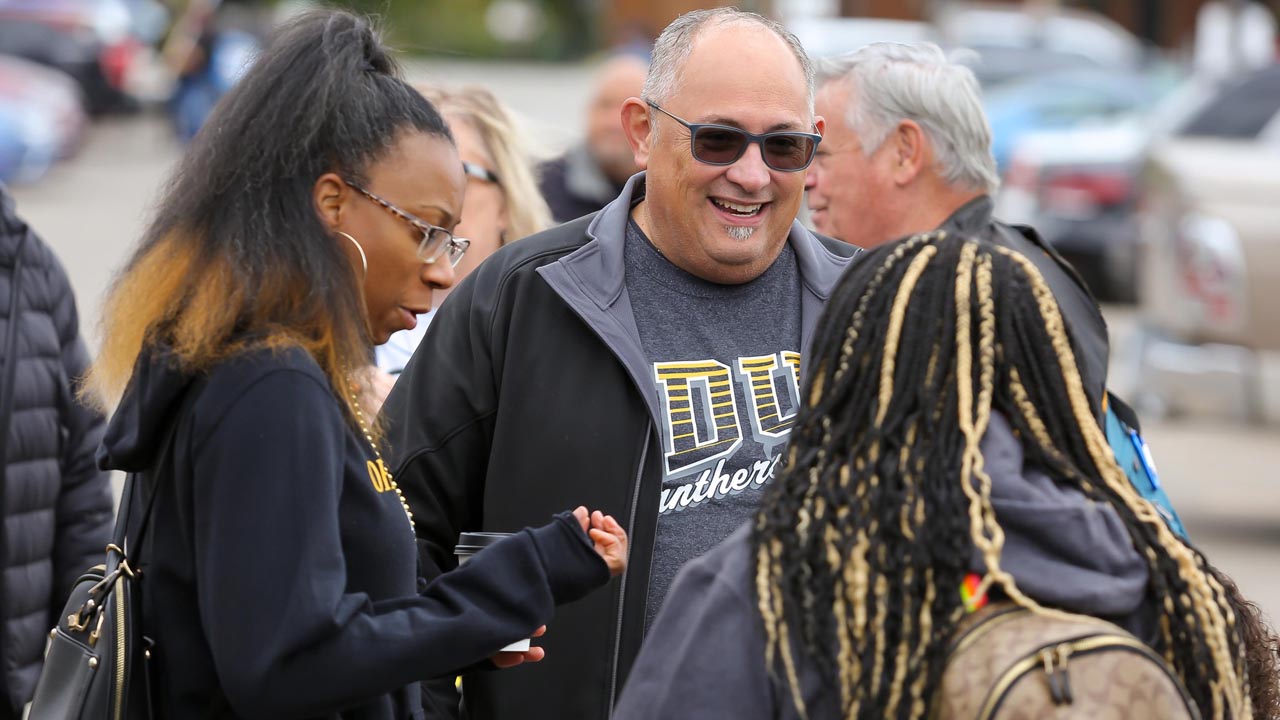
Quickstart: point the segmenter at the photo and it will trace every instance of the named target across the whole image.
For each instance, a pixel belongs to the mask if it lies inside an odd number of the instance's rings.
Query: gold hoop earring
[[[342,231],[334,231],[339,235],[347,239],[356,246],[361,258],[363,275],[362,274],[362,279],[367,278],[367,256],[361,244],[351,235]]]

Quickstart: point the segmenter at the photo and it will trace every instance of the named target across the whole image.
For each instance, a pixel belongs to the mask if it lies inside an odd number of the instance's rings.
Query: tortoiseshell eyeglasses
[[[369,199],[412,226],[421,236],[417,251],[418,258],[428,264],[432,264],[443,255],[452,266],[456,266],[463,256],[470,244],[469,240],[457,237],[447,229],[428,223],[405,211],[383,198],[349,181],[343,180],[346,184]]]

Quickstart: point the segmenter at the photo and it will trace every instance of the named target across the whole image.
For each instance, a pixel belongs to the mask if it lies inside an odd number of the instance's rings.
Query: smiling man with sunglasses
[[[632,542],[627,574],[605,592],[563,608],[542,639],[548,661],[513,672],[468,672],[462,683],[467,718],[608,719],[647,629],[680,565],[716,545],[753,514],[758,498],[780,469],[799,400],[801,361],[822,305],[856,248],[811,233],[795,221],[808,167],[820,142],[824,122],[813,113],[813,68],[795,38],[769,19],[732,9],[695,11],[675,20],[657,41],[642,97],[628,98],[618,110],[641,173],[631,177],[619,197],[601,211],[501,248],[451,293],[383,408],[393,473],[412,507],[427,577],[453,567],[453,549],[461,531],[515,531],[570,497],[624,519]],[[433,684],[430,706],[449,716],[459,709],[449,683]]]

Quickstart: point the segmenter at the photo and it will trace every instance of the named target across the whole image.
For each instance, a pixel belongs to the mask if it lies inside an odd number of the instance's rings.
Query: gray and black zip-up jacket
[[[642,640],[648,579],[662,477],[657,401],[628,298],[622,259],[631,198],[642,190],[643,173],[630,180],[619,198],[599,212],[501,248],[449,295],[383,409],[393,473],[414,511],[425,577],[454,568],[453,549],[460,531],[513,531],[568,506],[584,505],[614,515],[626,528],[631,542],[628,571],[606,591],[561,608],[541,643],[548,653],[544,662],[507,671],[471,673],[464,677],[467,718],[607,719]],[[802,343],[807,347],[820,310],[856,248],[814,235],[796,223],[789,232],[802,280]],[[429,699],[442,717],[458,714],[447,694]]]

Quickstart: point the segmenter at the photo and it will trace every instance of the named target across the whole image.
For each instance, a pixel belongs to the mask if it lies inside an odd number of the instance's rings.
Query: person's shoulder
[[[562,182],[567,166],[567,154],[563,154],[541,162],[536,168],[539,181],[557,183]]]
[[[60,291],[69,289],[69,281],[64,266],[53,249],[35,232],[15,215],[10,223],[5,229],[0,255],[6,265],[16,265],[19,252],[22,260],[23,275],[28,278],[43,276],[49,288]]]
[[[280,411],[310,414],[319,419],[328,415],[329,411],[340,414],[337,396],[318,362],[302,347],[289,344],[267,344],[263,343],[238,351],[209,368],[201,379],[199,394],[193,409],[199,428],[206,432],[217,426],[230,414],[264,415]]]
[[[289,384],[330,394],[329,381],[313,356],[300,346],[291,344],[262,343],[237,352],[212,367],[207,374],[205,397],[218,402],[225,402],[248,394],[266,378],[278,376]]]

